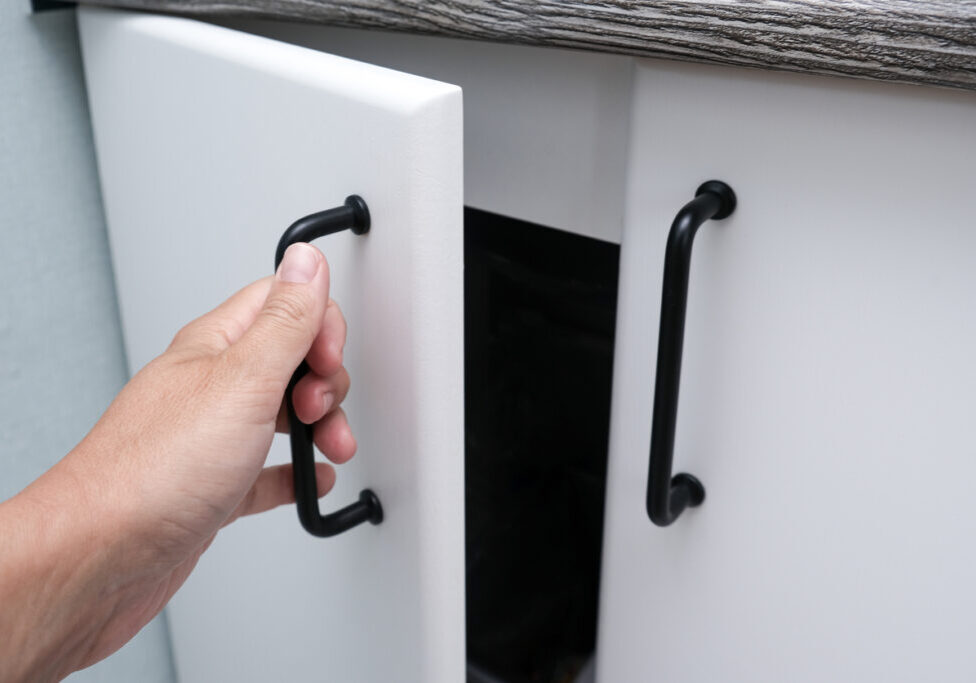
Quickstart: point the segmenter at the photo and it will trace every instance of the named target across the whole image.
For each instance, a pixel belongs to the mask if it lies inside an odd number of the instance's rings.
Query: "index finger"
[[[342,368],[343,358],[343,351],[346,339],[347,329],[345,318],[339,306],[335,301],[330,299],[323,320],[322,326],[307,355],[306,359],[309,365],[315,373],[323,377],[330,377]]]
[[[187,344],[204,345],[214,352],[220,352],[237,342],[254,321],[265,301],[273,278],[269,276],[250,284],[238,291],[211,311],[186,324],[175,336],[169,348],[178,348]]]

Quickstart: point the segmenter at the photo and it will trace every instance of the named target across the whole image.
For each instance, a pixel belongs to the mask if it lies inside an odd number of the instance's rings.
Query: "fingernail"
[[[333,393],[329,392],[323,394],[322,403],[323,406],[322,411],[323,418],[329,411],[332,407],[335,397]]]
[[[317,250],[313,247],[304,243],[297,243],[288,247],[277,272],[278,281],[294,283],[309,283],[316,273],[319,265],[319,258]]]

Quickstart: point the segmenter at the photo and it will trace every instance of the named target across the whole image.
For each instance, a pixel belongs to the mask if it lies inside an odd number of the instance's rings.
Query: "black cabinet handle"
[[[687,507],[696,507],[703,502],[705,495],[704,486],[692,474],[682,473],[672,476],[672,467],[691,254],[695,234],[704,222],[710,219],[723,219],[735,211],[736,195],[726,183],[713,180],[703,184],[696,190],[696,197],[680,210],[673,221],[667,240],[664,269],[659,338],[646,502],[648,516],[657,526],[667,526],[673,523]]]
[[[303,361],[291,378],[286,393],[286,401],[289,423],[294,489],[298,514],[301,524],[310,534],[320,537],[334,536],[366,521],[378,525],[383,519],[383,512],[379,499],[370,489],[360,492],[359,501],[328,515],[322,515],[319,510],[314,458],[313,427],[298,420],[292,398],[294,387],[303,376],[309,372],[309,366]],[[288,246],[297,242],[309,242],[320,237],[349,229],[358,236],[369,231],[370,219],[367,205],[361,197],[354,195],[347,197],[343,206],[312,214],[295,221],[283,234],[278,244],[275,257],[276,272]]]

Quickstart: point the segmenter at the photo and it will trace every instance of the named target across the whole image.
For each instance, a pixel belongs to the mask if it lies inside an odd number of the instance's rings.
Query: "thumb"
[[[229,351],[236,361],[254,378],[267,381],[279,381],[283,389],[292,374],[305,357],[322,326],[329,299],[329,269],[325,258],[317,248],[305,243],[297,243],[288,247],[273,280],[266,299],[251,325]]]

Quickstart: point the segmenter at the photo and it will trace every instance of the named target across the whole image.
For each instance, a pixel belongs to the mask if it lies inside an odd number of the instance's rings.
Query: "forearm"
[[[183,327],[165,353],[145,366],[126,386],[85,439],[68,456],[16,497],[0,505],[0,683],[56,681],[113,653],[151,620],[184,582],[220,527],[237,518],[294,501],[291,466],[264,467],[277,422],[283,417],[282,399],[292,373],[304,359],[312,370],[295,387],[292,398],[297,415],[313,428],[315,442],[334,463],[346,462],[355,452],[355,441],[340,405],[349,388],[349,378],[341,362],[346,327],[340,309],[329,301],[328,266],[322,254],[309,245],[291,245],[276,276],[251,284],[210,313]],[[315,465],[320,497],[334,484],[335,472],[327,464]]]
[[[124,588],[111,568],[118,565],[118,545],[107,541],[96,520],[96,513],[77,487],[71,485],[71,474],[57,467],[20,494],[0,505],[0,683],[59,680],[86,663],[103,627],[110,619]]]

